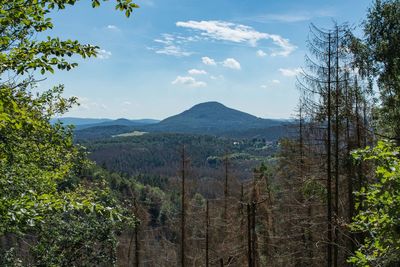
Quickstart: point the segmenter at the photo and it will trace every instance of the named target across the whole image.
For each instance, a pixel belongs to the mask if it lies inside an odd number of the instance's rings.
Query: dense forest
[[[40,41],[35,36],[54,27],[50,16],[53,11],[75,5],[79,0],[0,1],[0,266],[282,266],[400,266],[400,250],[400,0],[376,0],[369,9],[360,29],[334,22],[327,30],[311,23],[307,42],[308,52],[296,85],[300,93],[296,117],[290,127],[291,134],[278,140],[264,136],[218,136],[195,133],[156,132],[133,136],[120,134],[133,129],[124,126],[109,128],[100,134],[92,127],[80,132],[52,119],[65,113],[77,102],[76,98],[64,98],[61,85],[39,94],[32,92],[39,82],[36,75],[75,68],[77,64],[69,61],[73,56],[96,57],[98,47],[52,37]],[[138,6],[129,0],[115,0],[115,8],[128,17]],[[92,0],[91,4],[95,9],[103,1]],[[362,36],[354,35],[361,30]]]

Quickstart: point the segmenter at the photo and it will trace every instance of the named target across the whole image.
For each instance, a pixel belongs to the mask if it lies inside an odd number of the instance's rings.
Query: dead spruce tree
[[[282,176],[280,207],[288,215],[278,214],[276,219],[281,220],[278,231],[283,240],[282,246],[289,247],[289,250],[279,249],[277,257],[282,259],[286,255],[293,261],[285,264],[304,266],[344,266],[353,242],[346,226],[350,220],[353,208],[352,192],[355,188],[359,188],[363,178],[353,180],[353,174],[362,177],[362,168],[357,168],[350,163],[350,150],[366,145],[370,139],[368,121],[370,107],[368,107],[368,90],[358,85],[351,62],[352,58],[347,47],[349,27],[335,25],[333,29],[323,30],[311,24],[308,44],[310,55],[306,55],[306,68],[297,80],[301,95],[298,118],[298,139],[286,140],[282,145],[278,176]]]

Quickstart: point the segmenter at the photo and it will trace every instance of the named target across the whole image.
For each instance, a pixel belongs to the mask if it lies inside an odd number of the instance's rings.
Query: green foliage
[[[118,204],[103,180],[95,184],[91,190],[82,190],[79,188],[73,191],[82,197],[81,203],[85,205],[90,201],[89,210],[75,209],[53,214],[51,217],[46,217],[43,222],[34,230],[37,236],[37,240],[34,245],[32,251],[33,256],[37,265],[66,266],[92,266],[104,264],[108,266],[113,266],[116,262],[116,247],[117,243],[116,234],[124,227],[132,227],[134,222],[130,220],[123,214],[115,212],[124,212]]]
[[[2,252],[2,256],[0,259],[0,266],[9,267],[21,267],[23,266],[22,262],[18,257],[15,248],[12,248],[6,251],[0,251],[1,254]]]
[[[58,86],[41,94],[33,95],[30,90],[36,83],[32,75],[35,70],[44,74],[53,73],[55,69],[70,70],[78,65],[65,59],[76,54],[84,58],[96,55],[98,47],[90,45],[82,45],[77,41],[48,37],[39,41],[33,37],[54,27],[49,16],[52,11],[75,5],[79,0],[46,0],[40,1],[0,0],[0,101],[0,236],[13,234],[23,240],[27,234],[34,236],[34,247],[35,265],[46,266],[71,266],[100,264],[113,265],[115,261],[115,231],[118,223],[132,223],[131,219],[112,197],[103,176],[91,182],[87,176],[91,166],[82,150],[73,144],[72,130],[59,124],[51,125],[49,119],[65,112],[77,102],[75,98],[66,99],[62,97],[63,86]],[[26,259],[18,259],[18,248],[7,249],[4,265],[15,266],[25,263]],[[129,0],[116,0],[116,9],[124,12],[127,17],[138,6]],[[101,1],[93,0],[91,5],[96,8]],[[12,78],[4,81],[5,74]]]
[[[38,263],[45,265],[60,265],[77,266],[76,262],[64,265],[65,262],[77,255],[77,250],[82,253],[81,261],[93,261],[111,264],[115,248],[115,228],[122,223],[133,222],[110,196],[110,192],[102,177],[97,177],[94,181],[90,171],[91,165],[86,158],[86,154],[73,144],[71,128],[64,128],[58,124],[52,126],[48,119],[56,113],[64,111],[74,103],[75,99],[65,99],[61,97],[62,87],[57,87],[40,95],[34,96],[21,87],[11,88],[3,85],[0,89],[2,108],[2,120],[0,126],[0,198],[0,236],[9,233],[15,233],[23,238],[26,233],[35,234],[38,243],[33,246]],[[92,177],[92,181],[84,184],[81,181]],[[88,250],[96,247],[95,251]]]
[[[49,15],[53,10],[64,9],[68,6],[72,6],[80,0],[35,0],[31,1],[19,0],[0,0],[0,73],[7,71],[12,71],[18,74],[23,74],[33,70],[38,70],[43,74],[49,72],[53,73],[54,69],[69,70],[77,66],[77,64],[69,62],[64,58],[78,55],[84,58],[94,56],[96,57],[98,46],[80,44],[77,40],[61,40],[56,37],[48,37],[44,40],[38,40],[30,38],[36,34],[53,28],[53,24]],[[138,6],[130,0],[116,0],[116,9],[125,12],[125,15],[129,17],[132,11]],[[92,0],[92,6],[96,7],[100,5],[100,0]]]
[[[368,13],[367,18],[364,22],[364,28],[365,40],[361,40],[354,38],[351,48],[355,54],[356,64],[363,76],[369,76],[370,80],[376,77],[378,81],[379,89],[380,93],[381,107],[378,112],[382,133],[390,134],[390,137],[394,137],[400,141],[400,127],[399,123],[400,117],[400,45],[400,2],[397,0],[376,0],[374,5],[370,9]]]
[[[58,125],[52,128],[46,120],[53,113],[64,109],[74,102],[74,99],[58,101],[63,88],[56,88],[35,98],[23,88],[12,89],[3,85],[0,89],[2,108],[2,122],[0,126],[0,136],[2,140],[0,147],[0,171],[1,175],[0,200],[0,233],[22,230],[25,226],[34,225],[43,218],[43,211],[48,209],[59,208],[63,205],[57,201],[57,182],[70,173],[73,167],[72,160],[79,153],[72,143],[70,130],[62,128]],[[55,204],[51,208],[49,203]]]
[[[114,234],[115,228],[115,224],[106,217],[92,213],[84,213],[70,212],[72,213],[58,214],[49,220],[47,220],[41,227],[38,241],[33,248],[33,256],[37,265],[42,266],[94,266],[105,263],[108,267],[114,265],[116,260],[116,245],[117,241]]]
[[[355,152],[354,156],[357,160],[372,161],[375,163],[375,177],[374,182],[364,187],[357,193],[358,201],[356,205],[359,211],[355,217],[351,227],[354,232],[366,233],[366,237],[362,245],[356,252],[354,256],[349,259],[350,262],[358,266],[388,266],[392,263],[397,262],[400,257],[400,161],[399,156],[400,148],[390,143],[381,141],[373,148],[367,147],[366,149]],[[362,206],[360,206],[360,200],[362,200]]]

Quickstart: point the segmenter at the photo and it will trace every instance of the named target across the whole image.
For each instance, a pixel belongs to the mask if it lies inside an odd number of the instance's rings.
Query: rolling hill
[[[64,124],[65,125],[72,125],[76,126],[85,125],[89,125],[111,121],[111,119],[99,118],[85,118],[67,117],[63,117],[61,118],[54,118],[50,120],[51,125],[52,124],[55,124],[56,122],[60,122]]]
[[[148,132],[165,132],[186,133],[207,134],[218,135],[229,132],[236,132],[247,131],[251,129],[259,129],[282,125],[284,122],[280,120],[262,119],[244,112],[229,108],[218,102],[206,102],[194,106],[191,108],[179,114],[165,119],[157,124],[149,125],[145,128]]]
[[[94,127],[99,127],[118,126],[136,127],[148,125],[155,124],[159,122],[159,120],[148,119],[130,120],[122,118],[119,119],[106,121],[93,124],[76,125],[76,129],[79,130]]]
[[[95,127],[112,126],[126,126],[130,127],[137,126],[141,126],[158,123],[160,120],[148,119],[144,119],[130,120],[122,118],[114,120],[110,119],[102,119],[86,118],[64,117],[62,118],[55,118],[50,121],[53,124],[57,122],[61,122],[65,125],[71,125],[75,126],[75,129],[78,130]]]
[[[108,121],[96,124],[79,126],[75,132],[77,139],[103,138],[134,131],[165,133],[183,133],[232,137],[245,138],[265,138],[271,140],[276,140],[288,133],[288,128],[292,123],[286,120],[263,119],[244,112],[227,107],[220,103],[216,102],[207,102],[196,105],[179,114],[167,118],[157,123],[138,124],[137,122],[124,119],[120,119],[116,121]]]

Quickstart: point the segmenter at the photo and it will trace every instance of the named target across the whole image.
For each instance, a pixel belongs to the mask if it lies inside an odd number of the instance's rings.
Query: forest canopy
[[[37,237],[28,243],[28,249],[33,250],[30,264],[39,265],[83,265],[96,262],[115,264],[115,227],[122,222],[131,223],[135,217],[127,214],[111,195],[104,177],[93,176],[90,171],[93,167],[80,147],[73,144],[72,129],[59,124],[51,125],[49,119],[65,112],[76,103],[76,98],[65,99],[62,95],[63,86],[59,85],[43,93],[32,94],[37,82],[35,75],[39,70],[41,74],[53,73],[55,69],[70,70],[78,65],[65,59],[74,55],[85,57],[96,56],[98,46],[84,45],[75,40],[62,40],[53,36],[42,40],[35,39],[37,34],[54,27],[50,15],[52,11],[74,5],[78,1],[21,1],[2,1],[0,3],[0,177],[0,237],[11,244],[2,254],[0,265],[5,266],[16,264],[20,261],[21,248],[17,246],[18,240],[23,240],[32,235]],[[137,5],[128,0],[117,0],[115,9],[125,12],[128,17]],[[81,250],[82,247],[88,247],[100,245],[96,251]],[[78,232],[68,234],[65,229],[74,226]],[[92,7],[100,6],[100,1],[92,0]],[[73,263],[77,255],[81,255],[79,263]],[[67,245],[62,240],[68,238],[71,244]],[[104,232],[103,237],[98,237],[99,230]],[[78,231],[83,231],[88,234],[82,236]]]

